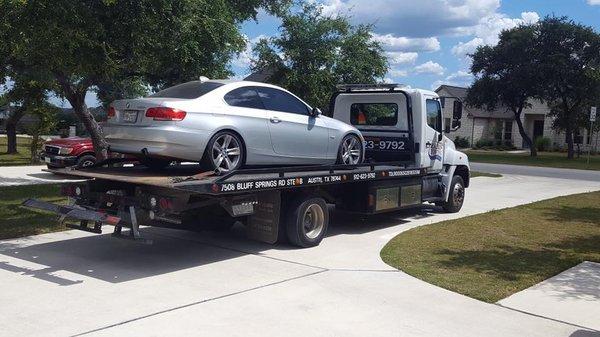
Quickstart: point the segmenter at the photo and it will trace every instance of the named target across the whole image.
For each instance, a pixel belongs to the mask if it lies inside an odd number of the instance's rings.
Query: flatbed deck
[[[199,165],[177,165],[158,171],[150,170],[142,166],[124,167],[99,167],[80,169],[63,168],[59,169],[48,169],[49,172],[81,178],[93,179],[169,188],[206,194],[225,194],[298,187],[302,187],[334,184],[421,176],[426,173],[424,169],[393,165],[367,165],[352,167],[347,167],[336,165],[250,169],[244,169],[224,175],[216,175],[212,172],[203,172]]]

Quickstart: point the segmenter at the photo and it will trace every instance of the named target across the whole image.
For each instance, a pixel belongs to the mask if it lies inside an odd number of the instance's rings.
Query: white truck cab
[[[332,97],[329,112],[332,117],[356,127],[365,138],[365,161],[375,163],[396,163],[401,162],[408,166],[415,166],[426,170],[428,174],[437,176],[441,187],[443,203],[455,198],[464,198],[464,188],[469,186],[469,162],[466,154],[456,150],[454,143],[444,134],[445,130],[451,132],[459,129],[462,116],[462,103],[458,100],[454,101],[453,117],[450,126],[445,127],[442,112],[446,97],[440,97],[433,91],[412,88],[396,84],[355,84],[338,86],[338,91]]]

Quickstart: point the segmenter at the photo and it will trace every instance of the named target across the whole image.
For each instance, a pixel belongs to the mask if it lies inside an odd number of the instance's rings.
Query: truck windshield
[[[216,82],[210,82],[192,81],[177,85],[160,91],[150,96],[151,97],[179,98],[184,99],[194,99],[200,97],[217,88],[224,84]]]
[[[354,125],[388,126],[395,126],[398,122],[398,105],[395,103],[355,103],[351,105],[351,123]]]

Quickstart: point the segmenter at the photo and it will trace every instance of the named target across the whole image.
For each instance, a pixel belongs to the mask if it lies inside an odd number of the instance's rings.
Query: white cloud
[[[463,58],[468,54],[474,52],[478,46],[485,45],[494,45],[498,43],[499,39],[499,35],[503,30],[510,29],[522,24],[530,24],[539,21],[540,17],[536,12],[522,12],[520,18],[511,18],[501,13],[497,13],[480,19],[478,24],[468,29],[462,31],[461,33],[465,35],[474,35],[474,38],[465,42],[460,42],[452,48],[452,53],[458,57]]]
[[[440,50],[440,43],[438,39],[434,37],[424,38],[419,38],[397,37],[391,34],[380,35],[378,34],[373,34],[373,39],[381,43],[386,50],[391,51],[407,52],[430,51],[428,52]]]
[[[414,68],[414,73],[417,74],[428,74],[443,75],[445,70],[443,66],[442,66],[438,63],[431,61],[426,62],[415,67]]]
[[[415,63],[418,57],[418,53],[414,52],[386,52],[387,57],[390,63],[393,64],[411,64]]]
[[[393,78],[404,77],[408,76],[408,71],[403,69],[391,69],[388,71],[388,75],[389,75]]]
[[[349,14],[353,23],[360,23],[375,24],[375,30],[380,33],[390,33],[397,36],[418,37],[428,37],[442,35],[454,29],[476,25],[480,18],[496,13],[500,6],[500,0],[368,0],[320,0],[323,5],[323,12],[327,15],[334,15],[338,13]]]
[[[471,73],[465,70],[460,70],[449,75],[442,80],[438,80],[433,83],[431,88],[433,90],[437,89],[441,85],[451,85],[464,87],[468,87],[473,81],[473,77]]]
[[[587,2],[588,4],[593,6],[596,5],[600,5],[600,0],[587,0]]]
[[[231,65],[244,69],[245,71],[249,68],[251,61],[252,54],[252,50],[253,46],[263,38],[269,38],[265,35],[260,35],[250,39],[246,36],[243,37],[246,39],[246,47],[244,51],[243,51],[233,59],[231,61]]]

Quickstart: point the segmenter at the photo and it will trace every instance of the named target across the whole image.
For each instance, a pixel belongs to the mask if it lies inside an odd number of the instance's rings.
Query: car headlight
[[[73,149],[71,148],[61,148],[63,147],[59,148],[59,152],[57,152],[61,155],[67,155],[71,153]]]

